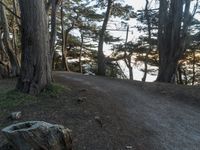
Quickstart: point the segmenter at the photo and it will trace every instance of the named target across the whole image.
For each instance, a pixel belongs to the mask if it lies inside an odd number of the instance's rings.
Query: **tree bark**
[[[12,44],[9,33],[9,28],[7,18],[6,16],[4,7],[1,4],[0,6],[0,25],[3,30],[3,43],[5,47],[6,52],[9,57],[9,60],[11,65],[10,76],[18,76],[20,72],[20,66],[16,56],[13,50]]]
[[[178,60],[180,59],[183,54],[183,52],[181,46],[181,26],[183,14],[183,0],[171,0],[170,2],[170,6],[167,0],[160,0],[159,17],[159,23],[158,40],[159,60],[159,71],[157,79],[157,81],[161,82],[165,82],[174,83],[175,81],[175,75],[176,73]],[[183,39],[186,38],[184,35]],[[169,5],[169,10],[168,8]]]
[[[67,54],[66,45],[68,38],[68,33],[70,32],[71,28],[68,28],[70,29],[65,31],[64,28],[64,16],[63,5],[63,1],[61,1],[61,8],[60,12],[61,18],[61,30],[62,34],[61,32],[62,36],[62,52],[61,50],[62,54],[62,66],[64,70],[69,71],[70,71],[66,57],[68,56],[66,56]]]
[[[100,31],[99,36],[98,51],[98,75],[100,75],[105,76],[106,72],[106,60],[105,56],[103,52],[103,48],[104,38],[105,33],[109,19],[112,9],[113,0],[108,0],[107,8],[105,16],[103,23],[102,28]]]
[[[148,42],[149,46],[145,56],[145,59],[144,66],[145,64],[144,73],[142,80],[143,81],[145,82],[146,80],[148,68],[148,57],[152,49],[151,42],[151,25],[149,13],[148,9],[149,5],[149,0],[146,0],[145,13],[145,17],[147,21],[148,35]]]
[[[12,40],[13,42],[13,46],[15,53],[16,57],[19,63],[20,57],[19,57],[20,55],[20,51],[18,47],[18,37],[19,37],[17,33],[19,33],[16,31],[18,31],[21,25],[20,24],[20,20],[15,16],[13,16],[12,29],[13,36]],[[16,0],[12,0],[13,6],[13,12],[19,16],[20,16],[18,1],[17,3]]]
[[[133,68],[131,64],[131,56],[129,56],[128,59],[128,66],[127,64],[129,71],[129,79],[132,80],[133,80]]]
[[[188,83],[188,79],[187,74],[185,69],[183,69],[184,80],[184,84],[187,85]]]
[[[196,67],[195,69],[196,59],[195,50],[193,50],[192,55],[193,55],[192,66],[192,85],[196,84],[195,83],[196,77]]]
[[[51,0],[51,7],[52,5],[51,14],[51,26],[50,41],[50,48],[51,58],[53,61],[54,52],[55,48],[56,34],[57,33],[56,30],[56,21],[57,23],[56,18],[56,14],[58,6],[58,0]]]
[[[16,16],[20,16],[20,12],[19,3],[17,0],[13,0],[13,12],[17,15],[14,15],[16,22],[19,28],[21,25],[21,20],[19,19],[20,18]]]
[[[9,58],[6,52],[5,47],[1,38],[0,39],[0,79],[9,77],[10,69],[10,63],[8,59],[9,59]],[[0,30],[0,38],[2,34]]]
[[[127,45],[129,33],[129,25],[127,25],[126,37],[125,42],[124,58],[125,63],[129,70],[129,79],[132,80],[133,80],[133,70],[131,62],[131,60],[132,56],[131,58],[132,53],[129,52],[128,56],[127,53]]]
[[[183,84],[182,73],[181,64],[179,64],[177,68],[177,83],[179,84]]]
[[[22,22],[22,41],[21,39],[22,47],[22,60],[21,64],[22,64],[20,77],[19,77],[17,85],[17,89],[18,89],[22,92],[23,92],[35,95],[39,93],[50,84],[52,80],[51,71],[51,66],[50,62],[51,57],[50,52],[49,35],[47,18],[47,14],[45,8],[45,4],[43,0],[22,0],[24,1],[20,1],[20,5]]]
[[[83,34],[82,32],[81,37],[81,43],[79,57],[79,69],[80,73],[83,73],[82,66],[82,59],[81,61],[82,56],[83,44],[84,40],[83,37],[84,39]]]

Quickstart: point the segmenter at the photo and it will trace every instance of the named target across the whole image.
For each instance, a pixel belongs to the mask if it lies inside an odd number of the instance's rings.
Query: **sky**
[[[139,61],[139,65],[134,65],[135,63],[134,59],[132,59],[133,72],[134,80],[139,80],[140,82],[142,78],[144,73],[141,71],[139,70],[143,68],[144,68],[144,64],[140,62]],[[143,9],[145,6],[145,0],[124,0],[126,4],[133,6],[133,7],[135,11]],[[130,28],[129,36],[128,41],[136,41],[139,36],[143,34],[143,33],[138,32],[136,28]],[[121,42],[123,42],[125,41],[126,33],[126,31],[110,31],[110,34],[114,36],[119,37],[122,39],[124,39],[125,40]],[[113,18],[109,19],[112,20],[109,22],[114,22],[114,24],[109,23],[108,29],[109,28],[114,28],[120,27],[120,24],[121,20],[119,19]],[[119,61],[119,63],[122,69],[127,77],[129,76],[129,72],[128,69],[123,61]],[[110,55],[112,52],[111,50],[110,52],[111,46],[109,45],[104,44],[104,52],[106,55]],[[128,21],[129,26],[132,27],[135,25],[139,24],[138,23],[136,19],[130,19],[132,20]],[[149,74],[147,76],[147,81],[150,82],[155,81],[156,77],[155,75],[153,76]],[[151,67],[151,68],[153,67],[149,66],[147,67]],[[156,69],[155,66],[154,69]]]
[[[128,23],[130,27],[130,31],[128,41],[134,41],[143,33],[139,33],[136,28],[131,28],[135,25],[137,25],[138,21],[137,23],[136,19],[131,19]],[[145,7],[145,0],[122,0],[126,3],[125,4],[131,5],[134,9],[136,11],[141,9]],[[120,28],[121,22],[120,24],[121,20],[120,19],[114,18],[110,18],[110,19],[107,29],[115,29]],[[110,31],[111,35],[113,35],[117,37],[121,37],[120,38],[125,40],[126,35],[126,31]],[[108,55],[112,52],[108,50],[111,48],[109,45],[104,45],[105,54]]]
[[[126,3],[133,6],[135,10],[137,10],[143,8],[144,8],[145,4],[145,0],[124,0],[125,2]]]

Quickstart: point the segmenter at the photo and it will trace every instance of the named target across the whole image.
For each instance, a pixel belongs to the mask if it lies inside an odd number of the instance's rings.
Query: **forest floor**
[[[55,72],[54,77],[56,83],[64,85],[66,89],[58,95],[49,95],[38,96],[37,101],[27,96],[28,101],[22,101],[18,104],[16,99],[15,105],[11,105],[12,99],[9,103],[1,102],[1,96],[0,99],[0,125],[0,129],[8,125],[19,121],[32,120],[42,120],[52,123],[61,124],[71,129],[73,138],[73,144],[74,150],[124,150],[128,149],[135,150],[200,150],[200,87],[195,87],[183,86],[159,83],[144,83],[136,81],[121,80],[103,77],[91,76],[86,76],[75,73]],[[14,80],[0,80],[0,93],[13,89],[16,81]],[[22,119],[17,121],[12,121],[7,118],[9,113],[15,111],[22,111]],[[0,141],[3,141],[3,137],[0,132]]]

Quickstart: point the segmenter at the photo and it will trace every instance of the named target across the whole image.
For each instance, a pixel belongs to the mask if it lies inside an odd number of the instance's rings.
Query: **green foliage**
[[[45,97],[43,96],[48,97],[57,97],[61,94],[66,90],[70,90],[71,89],[67,89],[63,86],[58,84],[52,84],[48,86],[39,96],[40,97]]]
[[[136,16],[136,14],[133,10],[132,6],[128,5],[123,6],[121,3],[115,3],[113,6],[112,15],[115,17],[120,17],[125,20],[129,20],[131,18],[135,18]]]
[[[25,104],[29,104],[35,101],[36,99],[36,97],[23,93],[20,92],[16,90],[11,90],[7,92],[1,92],[0,95],[1,99],[0,100],[0,109],[7,108],[12,108]]]
[[[21,106],[33,104],[44,99],[44,97],[53,97],[53,98],[57,97],[61,94],[65,92],[66,90],[70,90],[65,88],[65,87],[58,84],[52,84],[46,88],[42,93],[37,96],[32,96],[28,94],[24,93],[22,93],[16,90],[12,90],[8,89],[7,91],[0,92],[0,110],[5,109],[10,109],[15,108]]]

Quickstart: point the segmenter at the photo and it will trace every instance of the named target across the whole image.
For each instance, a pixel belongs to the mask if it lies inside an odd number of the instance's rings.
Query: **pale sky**
[[[145,0],[124,0],[126,3],[133,6],[135,10],[137,10],[145,7]]]
[[[124,0],[126,4],[131,5],[132,5],[135,11],[140,10],[145,8],[145,0]],[[139,70],[144,67],[143,63],[142,62],[139,66],[135,66],[134,64],[134,60],[132,60],[133,70],[134,80],[139,80],[140,82],[142,78],[144,73],[141,71]],[[139,33],[136,28],[130,28],[129,36],[128,41],[136,41],[136,39],[143,33]],[[109,33],[112,33],[110,34],[125,40],[126,35],[126,31],[120,31],[118,32],[114,31]],[[124,72],[127,76],[127,77],[129,76],[129,72],[128,69],[123,61],[119,61],[119,63]],[[108,50],[111,49],[111,46],[104,44],[104,50],[105,54],[110,55],[112,51]],[[128,23],[130,27],[138,24],[137,20],[135,19],[131,19]],[[147,81],[151,82],[155,80],[156,78],[156,76],[154,76],[147,74]],[[110,20],[119,22],[118,24],[120,27],[120,19],[112,18]],[[115,24],[109,25],[111,26],[107,28],[116,28],[117,22],[115,26]]]
[[[138,21],[136,19],[132,19],[128,21],[127,21],[130,27],[130,33],[129,31],[128,41],[136,41],[137,39],[142,33],[139,33],[136,28],[134,28],[132,27],[138,24]],[[145,6],[145,0],[124,0],[125,4],[131,5],[134,9],[134,11],[136,11],[144,8]],[[109,21],[107,29],[119,29],[121,27],[121,23],[120,23],[122,20],[118,18],[110,18],[110,21]],[[125,40],[126,35],[126,31],[110,31],[110,34],[116,37],[120,37],[121,39]],[[106,55],[110,55],[111,53],[110,48],[111,50],[111,46],[109,45],[104,44],[104,51]],[[121,42],[124,43],[124,41]]]

